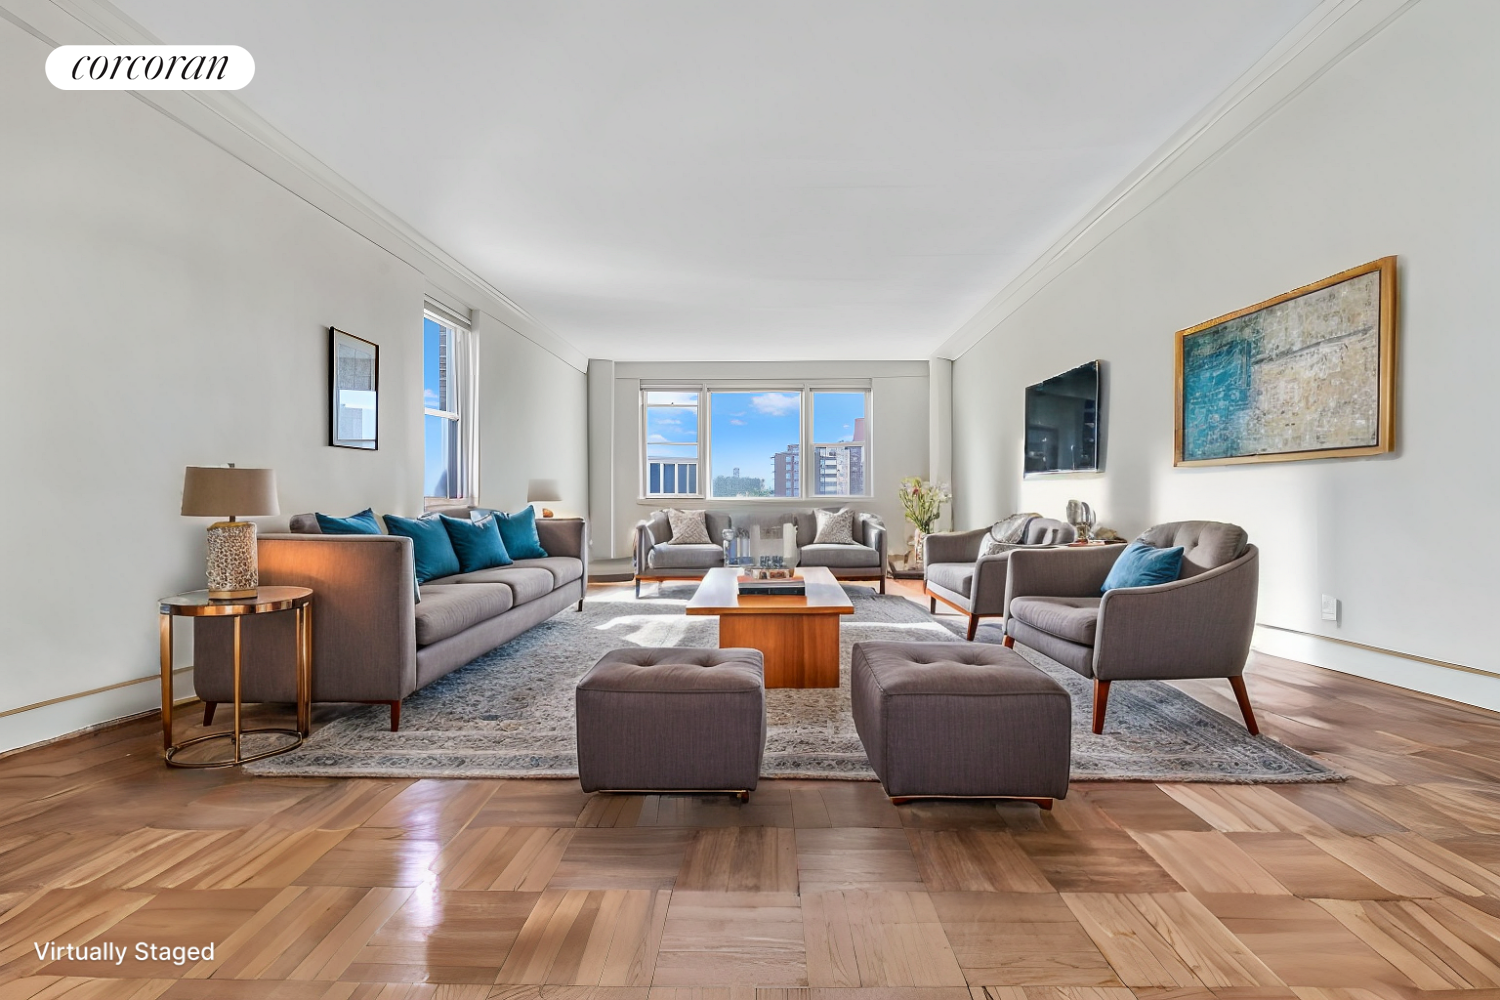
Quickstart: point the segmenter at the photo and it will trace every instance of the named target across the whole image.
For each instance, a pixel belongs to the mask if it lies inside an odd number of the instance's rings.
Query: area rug
[[[604,651],[623,646],[717,646],[717,619],[683,614],[693,587],[673,586],[637,600],[626,590],[587,600],[581,612],[567,610],[411,696],[403,704],[401,732],[391,734],[385,707],[361,709],[318,730],[296,751],[246,766],[253,774],[287,776],[521,778],[576,777],[574,683]],[[1241,725],[1164,683],[1144,682],[1117,685],[1111,693],[1108,731],[1099,737],[1089,732],[1093,689],[1090,681],[1034,651],[1018,647],[1019,652],[1070,690],[1074,709],[1073,781],[1122,780],[1178,782],[1277,783],[1337,781],[1343,776],[1271,738],[1250,736]],[[849,672],[852,644],[863,641],[962,642],[956,629],[910,601],[862,587],[848,587],[856,611],[841,627],[841,686],[836,689],[767,691],[768,739],[762,774],[766,777],[866,780],[874,779],[851,717]]]

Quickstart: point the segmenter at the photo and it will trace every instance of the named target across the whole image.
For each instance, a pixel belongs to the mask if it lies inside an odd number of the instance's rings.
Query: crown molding
[[[1144,210],[1233,145],[1419,1],[1415,0],[1325,0],[1246,72],[1148,158],[995,295],[934,352],[936,357],[958,359],[1032,298]]]
[[[131,96],[152,107],[422,273],[432,289],[446,293],[441,297],[487,314],[581,372],[587,371],[587,356],[551,330],[490,283],[268,123],[230,91],[128,91]],[[161,44],[157,38],[105,0],[0,0],[0,16],[48,44]]]

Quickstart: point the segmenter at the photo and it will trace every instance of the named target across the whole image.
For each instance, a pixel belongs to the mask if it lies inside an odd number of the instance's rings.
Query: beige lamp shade
[[[187,467],[184,481],[181,510],[182,516],[235,517],[279,514],[274,470],[230,467]]]
[[[533,479],[528,482],[527,503],[542,502],[556,502],[562,499],[556,479]]]

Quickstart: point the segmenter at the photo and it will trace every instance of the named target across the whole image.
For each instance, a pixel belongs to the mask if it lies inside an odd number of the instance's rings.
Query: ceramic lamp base
[[[256,596],[258,589],[258,567],[255,523],[248,521],[227,521],[213,524],[207,530],[207,572],[208,594],[211,599],[236,599]]]

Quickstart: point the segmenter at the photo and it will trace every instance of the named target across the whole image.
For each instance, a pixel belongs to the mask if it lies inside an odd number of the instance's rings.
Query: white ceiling
[[[925,358],[1092,206],[1314,9],[1317,0],[817,0],[506,0],[318,0],[116,0],[117,6],[164,42],[242,44],[257,59],[256,77],[238,96],[278,129],[502,291],[585,355],[623,360],[709,359]]]

